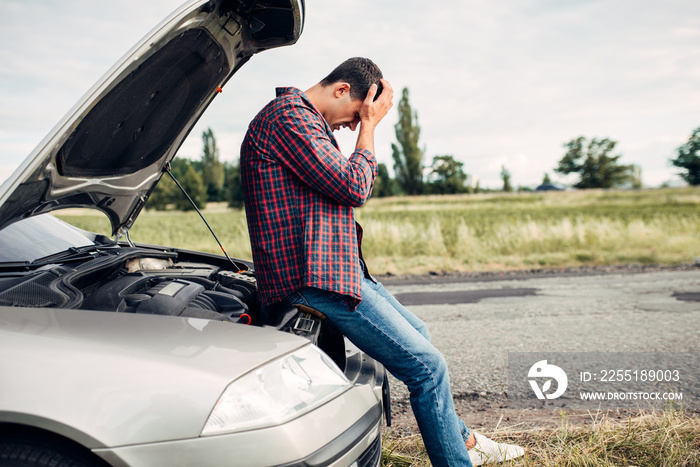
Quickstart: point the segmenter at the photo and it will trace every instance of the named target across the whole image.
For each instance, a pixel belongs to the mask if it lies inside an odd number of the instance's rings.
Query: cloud
[[[231,80],[191,134],[180,153],[195,157],[200,153],[201,131],[211,126],[220,141],[223,159],[236,159],[240,139],[250,119],[273,96],[275,86],[310,87],[341,61],[351,56],[368,56],[378,63],[394,87],[397,103],[403,87],[409,87],[412,106],[418,113],[427,165],[436,154],[451,154],[464,163],[465,171],[476,174],[484,185],[499,186],[501,162],[511,171],[513,184],[536,185],[563,155],[562,143],[578,136],[618,139],[625,163],[640,163],[647,184],[673,177],[674,171],[665,164],[668,157],[700,123],[700,47],[700,3],[690,0],[668,2],[621,0],[563,2],[552,0],[520,0],[506,4],[481,0],[450,0],[434,8],[416,0],[397,2],[308,0],[306,28],[298,44],[257,55]],[[0,179],[26,155],[75,102],[124,52],[176,7],[180,0],[90,2],[83,0],[33,2],[30,13],[25,2],[9,0],[0,4],[0,124]],[[378,159],[392,167],[391,148],[397,116],[395,108],[375,133]],[[355,134],[339,132],[339,141],[346,152],[354,148]]]

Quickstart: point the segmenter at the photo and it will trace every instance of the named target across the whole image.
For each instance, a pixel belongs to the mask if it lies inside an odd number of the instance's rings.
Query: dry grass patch
[[[536,429],[522,430],[507,428],[483,433],[498,441],[517,444],[526,449],[526,457],[498,465],[507,466],[524,466],[611,467],[615,466],[640,467],[692,467],[700,465],[700,417],[685,415],[679,411],[668,411],[661,413],[647,413],[622,421],[611,420],[604,416],[597,418],[588,426],[573,426],[563,420],[560,427],[553,429]],[[425,467],[430,465],[419,435],[394,439],[390,433],[385,436],[382,463],[383,467]]]

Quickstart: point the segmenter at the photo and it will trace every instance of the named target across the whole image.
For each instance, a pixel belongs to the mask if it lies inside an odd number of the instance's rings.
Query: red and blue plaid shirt
[[[241,147],[241,170],[247,219],[260,298],[262,305],[274,303],[305,286],[319,288],[346,296],[352,308],[361,300],[361,280],[365,273],[360,266],[362,229],[355,221],[353,207],[360,207],[368,200],[377,172],[377,165],[373,153],[363,149],[356,150],[349,159],[342,155],[328,123],[303,92],[294,88],[278,88],[277,95],[251,122]]]

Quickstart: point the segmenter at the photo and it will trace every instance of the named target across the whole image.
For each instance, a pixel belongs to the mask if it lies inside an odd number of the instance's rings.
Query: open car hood
[[[163,173],[164,166],[171,160],[198,119],[216,95],[219,88],[254,54],[263,50],[295,43],[301,34],[304,17],[304,0],[192,0],[182,6],[148,34],[96,83],[0,188],[0,228],[20,219],[62,208],[83,207],[100,209],[110,218],[113,236],[119,237],[131,227]]]

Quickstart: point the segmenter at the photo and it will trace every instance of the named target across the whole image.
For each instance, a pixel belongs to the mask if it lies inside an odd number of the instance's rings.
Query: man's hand
[[[378,86],[374,84],[371,86],[363,103],[359,111],[360,125],[356,149],[367,149],[374,154],[374,130],[378,124],[387,114],[390,109],[393,105],[393,89],[387,80],[381,79],[383,89],[381,94],[375,102],[374,98],[377,93]]]
[[[360,120],[362,126],[370,126],[373,128],[384,118],[393,104],[393,89],[386,79],[380,79],[383,88],[382,93],[376,101],[374,99],[377,93],[378,88],[377,84],[373,84],[370,88],[359,112]]]

